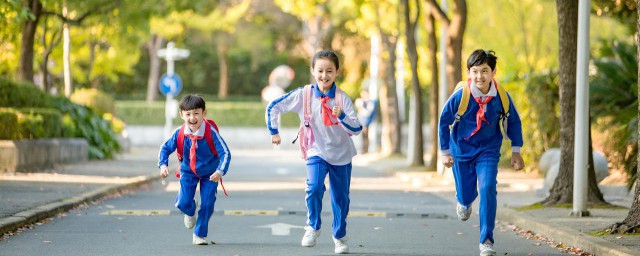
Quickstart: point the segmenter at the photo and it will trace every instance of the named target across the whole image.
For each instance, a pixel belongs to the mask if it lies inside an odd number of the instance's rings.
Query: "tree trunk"
[[[591,120],[589,120],[589,139],[588,162],[588,192],[587,196],[588,196],[587,202],[592,204],[599,205],[609,205],[604,199],[603,195],[599,189],[598,184],[595,173],[595,168],[593,156],[592,136],[591,129]]]
[[[158,94],[158,86],[160,74],[161,65],[161,61],[157,54],[158,50],[165,44],[165,40],[163,37],[156,34],[153,34],[149,42],[147,42],[146,46],[149,55],[150,65],[147,85],[146,102],[149,103],[153,102]]]
[[[418,0],[416,0],[416,16],[415,20],[411,20],[411,8],[408,0],[401,0],[404,7],[405,29],[407,44],[406,52],[410,62],[412,75],[411,80],[410,109],[409,124],[409,137],[414,139],[408,141],[408,147],[413,149],[408,151],[414,153],[407,156],[409,164],[413,166],[424,166],[424,160],[423,134],[422,129],[422,94],[418,74],[418,56],[416,42],[415,38],[416,24],[420,14],[419,12],[420,8]]]
[[[42,44],[45,49],[44,49],[41,67],[42,76],[41,81],[43,88],[45,92],[49,93],[51,88],[49,78],[48,66],[49,58],[54,48],[60,43],[61,39],[60,34],[56,30],[51,37],[51,42],[47,42],[47,35],[48,31],[47,24],[47,19],[45,15],[45,19],[44,23],[42,36],[41,41]]]
[[[610,229],[610,233],[636,233],[640,232],[640,170],[640,154],[638,154],[637,162],[635,186],[634,199],[630,209],[626,218],[621,222],[612,225]],[[636,37],[637,53],[637,60],[639,60],[638,71],[638,84],[640,84],[640,1],[637,1],[636,9],[638,14]],[[637,119],[640,120],[640,103],[638,106],[638,112]],[[640,123],[638,121],[637,134],[640,135]],[[640,148],[640,138],[637,141],[638,148]],[[640,86],[638,89],[638,98],[640,98]]]
[[[428,42],[430,63],[431,75],[431,86],[429,100],[431,134],[430,149],[429,148],[430,157],[427,168],[429,170],[437,170],[438,139],[438,124],[439,110],[438,106],[439,98],[439,87],[437,55],[437,41],[435,23],[435,18],[431,10],[429,11],[426,20],[426,29],[428,33]]]
[[[227,52],[228,50],[226,46],[223,42],[219,42],[217,48],[220,72],[218,98],[221,99],[225,99],[228,95],[228,71]]]
[[[453,4],[451,21],[447,31],[448,31],[447,46],[446,52],[449,60],[447,63],[447,72],[449,85],[448,90],[449,94],[452,93],[457,83],[462,80],[462,66],[461,68],[462,58],[463,36],[466,28],[467,8],[466,0],[455,0]]]
[[[33,82],[33,66],[34,54],[33,45],[34,47],[35,34],[39,20],[42,10],[42,3],[38,0],[29,0],[27,6],[33,15],[33,19],[27,18],[23,25],[21,42],[19,63],[18,78],[26,81]]]
[[[559,90],[560,112],[560,141],[561,155],[559,173],[551,189],[548,197],[542,201],[545,206],[568,203],[572,203],[573,197],[574,142],[575,124],[576,67],[577,55],[577,36],[578,14],[578,1],[570,0],[556,0],[559,32]]]

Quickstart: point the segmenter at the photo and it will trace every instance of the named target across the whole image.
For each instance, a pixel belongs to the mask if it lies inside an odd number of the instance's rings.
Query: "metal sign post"
[[[172,121],[178,114],[178,102],[172,98],[178,94],[182,88],[182,82],[180,77],[175,72],[175,61],[181,60],[188,57],[190,53],[189,50],[176,48],[174,42],[169,42],[166,48],[158,50],[157,55],[162,58],[167,62],[167,73],[160,78],[160,84],[159,89],[162,94],[166,96],[165,113],[164,139],[166,140],[171,137]]]

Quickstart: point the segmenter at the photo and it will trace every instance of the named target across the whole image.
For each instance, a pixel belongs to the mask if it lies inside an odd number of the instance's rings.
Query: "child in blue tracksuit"
[[[277,145],[281,143],[278,129],[279,119],[279,114],[291,111],[298,113],[301,122],[305,123],[305,108],[310,118],[308,124],[312,131],[306,136],[302,134],[300,141],[309,141],[309,147],[306,152],[307,170],[306,206],[308,210],[306,231],[301,242],[301,246],[310,247],[315,246],[317,238],[320,234],[321,223],[322,201],[325,189],[324,181],[328,173],[331,192],[331,201],[333,213],[333,239],[335,246],[334,253],[348,253],[348,247],[346,243],[346,219],[349,209],[349,195],[352,165],[352,157],[358,153],[350,136],[359,134],[362,128],[356,116],[352,102],[346,93],[340,90],[334,82],[339,72],[339,60],[336,53],[328,50],[316,52],[311,61],[311,73],[317,83],[305,87],[306,89],[299,88],[272,101],[268,106],[266,112],[266,122],[272,136],[271,142]]]
[[[184,125],[175,131],[172,136],[162,146],[159,153],[160,176],[164,178],[168,177],[168,158],[178,147],[179,134],[183,134],[182,157],[180,164],[180,190],[176,198],[175,206],[183,212],[185,226],[189,229],[194,228],[192,243],[196,245],[205,245],[209,243],[205,239],[208,233],[208,223],[214,211],[218,183],[228,170],[231,157],[228,147],[215,126],[205,120],[206,112],[205,101],[199,95],[188,95],[183,98],[179,104],[181,118],[184,120]],[[197,204],[194,199],[196,188],[200,183],[200,190],[201,204],[196,221],[196,212]],[[215,147],[215,153],[207,141],[209,135]]]
[[[494,52],[478,49],[471,54],[467,61],[467,68],[469,79],[464,86],[469,86],[471,95],[466,112],[456,122],[456,116],[462,97],[463,90],[456,90],[448,100],[441,113],[439,124],[440,146],[443,164],[447,167],[453,166],[453,172],[455,181],[457,205],[457,215],[460,220],[466,221],[472,212],[471,205],[480,193],[480,249],[481,255],[495,255],[493,232],[497,207],[496,192],[498,165],[503,137],[500,127],[501,118],[504,113],[502,103],[497,91],[498,84],[493,78],[496,72],[496,57]],[[512,100],[510,100],[509,114],[506,119],[507,127],[506,134],[511,141],[512,151],[511,165],[517,170],[521,170],[524,166],[523,160],[520,154],[520,149],[523,144],[521,122]]]

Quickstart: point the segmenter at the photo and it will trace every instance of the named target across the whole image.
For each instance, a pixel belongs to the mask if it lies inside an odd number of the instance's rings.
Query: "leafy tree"
[[[409,145],[412,149],[408,151],[414,153],[408,156],[408,162],[414,166],[424,166],[424,149],[423,145],[422,118],[423,114],[422,101],[422,92],[418,72],[418,55],[415,35],[417,23],[420,16],[420,5],[418,0],[411,6],[409,0],[401,0],[403,7],[404,13],[405,33],[407,45],[406,49],[411,68],[411,73],[410,116],[409,127],[410,136]],[[413,9],[416,17],[412,17],[411,10]]]
[[[427,0],[426,2],[431,8],[433,14],[447,29],[446,48],[447,58],[447,62],[448,92],[452,93],[456,83],[462,80],[462,67],[461,69],[462,58],[463,36],[465,31],[467,18],[467,5],[466,0],[454,0],[453,3],[451,16],[446,14],[435,0]]]

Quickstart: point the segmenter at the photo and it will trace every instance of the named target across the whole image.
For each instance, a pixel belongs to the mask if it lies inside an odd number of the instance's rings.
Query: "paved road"
[[[215,214],[210,223],[210,233],[208,239],[214,241],[215,245],[201,246],[191,245],[191,231],[184,228],[181,214],[172,206],[178,184],[175,179],[170,179],[166,187],[156,182],[128,194],[97,202],[86,207],[78,208],[15,236],[11,236],[0,242],[0,255],[240,255],[333,255],[330,227],[331,219],[329,193],[325,196],[322,234],[315,248],[304,248],[299,245],[305,219],[304,190],[305,171],[303,162],[296,151],[285,148],[280,150],[262,149],[242,149],[234,151],[231,169],[224,181],[230,196],[226,197],[219,191]],[[351,200],[351,214],[348,229],[350,252],[357,255],[478,255],[478,222],[476,214],[467,222],[460,222],[455,217],[455,209],[452,192],[428,192],[412,189],[396,178],[386,176],[379,168],[355,165],[353,173]],[[495,232],[498,255],[562,255],[561,251],[534,240],[528,240],[518,235],[507,226],[498,225]]]

